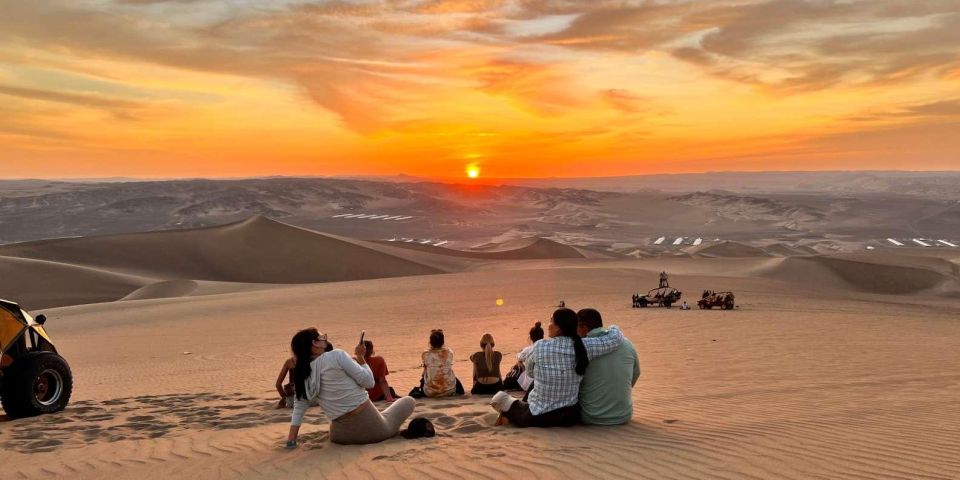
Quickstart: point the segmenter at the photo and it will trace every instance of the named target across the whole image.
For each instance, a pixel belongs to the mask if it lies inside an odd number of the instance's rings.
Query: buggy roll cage
[[[5,355],[9,353],[17,353],[14,351],[22,347],[26,351],[48,351],[58,353],[43,326],[46,317],[40,314],[36,319],[25,311],[16,303],[0,299],[0,355]]]

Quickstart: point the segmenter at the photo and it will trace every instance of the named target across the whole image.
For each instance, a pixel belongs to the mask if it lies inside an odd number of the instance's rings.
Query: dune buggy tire
[[[663,307],[668,308],[668,309],[672,307],[672,302],[666,301],[668,302],[663,302]]]
[[[20,418],[61,411],[66,407],[72,394],[73,382],[72,373],[65,359],[53,352],[30,352],[15,361],[7,370],[7,377],[4,382],[2,395],[0,395],[0,402],[9,417]]]
[[[645,308],[647,307],[649,302],[645,299],[642,298],[638,303],[640,308]]]

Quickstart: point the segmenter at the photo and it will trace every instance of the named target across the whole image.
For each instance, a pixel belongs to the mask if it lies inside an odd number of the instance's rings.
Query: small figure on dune
[[[456,377],[453,371],[453,351],[446,347],[443,329],[433,329],[429,338],[430,349],[421,354],[423,370],[420,386],[413,389],[409,395],[416,397],[443,397],[457,395],[463,395],[465,391],[461,383]]]
[[[473,377],[474,383],[470,393],[475,394],[494,394],[499,391],[504,390],[504,386],[500,368],[502,357],[501,353],[493,350],[495,343],[493,337],[490,333],[485,333],[482,337],[480,343],[481,351],[471,355],[470,358],[473,364]]]
[[[559,308],[564,308],[565,306],[565,301],[561,299],[559,302],[558,307]]]
[[[666,272],[662,271],[659,276],[659,288],[669,287],[668,276]]]
[[[365,356],[367,363],[370,367],[375,379],[375,387],[366,389],[371,401],[379,401],[384,400],[389,403],[394,401],[398,396],[393,389],[388,383],[386,377],[389,373],[385,360],[381,356],[377,356],[375,351],[373,342],[369,340],[364,340],[364,345],[366,348]]]

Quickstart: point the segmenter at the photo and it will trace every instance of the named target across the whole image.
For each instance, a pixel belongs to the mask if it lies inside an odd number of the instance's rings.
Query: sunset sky
[[[534,0],[363,1],[231,0],[0,0],[0,177],[222,177],[280,175],[414,175],[464,178],[470,164],[484,177],[596,176],[725,170],[960,169],[960,0],[590,1]]]

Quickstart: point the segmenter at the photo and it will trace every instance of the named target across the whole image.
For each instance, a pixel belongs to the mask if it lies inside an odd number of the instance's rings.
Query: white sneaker
[[[498,412],[502,413],[508,411],[509,409],[516,400],[508,393],[504,391],[498,391],[492,398],[489,404]]]

